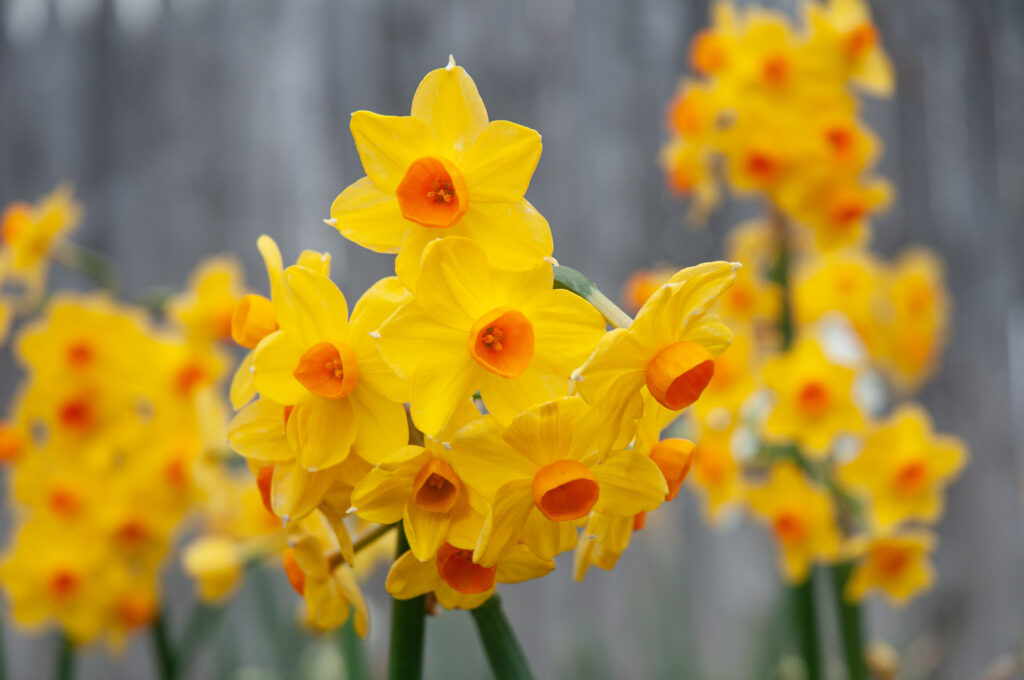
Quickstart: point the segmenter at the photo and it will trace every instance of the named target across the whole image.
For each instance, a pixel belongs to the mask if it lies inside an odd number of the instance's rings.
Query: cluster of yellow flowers
[[[175,329],[155,327],[143,310],[119,304],[106,294],[56,293],[41,317],[20,331],[14,349],[25,375],[7,419],[0,427],[0,452],[10,468],[10,498],[18,525],[0,566],[0,580],[10,599],[14,620],[28,627],[56,621],[76,643],[84,643],[104,634],[116,645],[128,631],[150,623],[158,609],[158,574],[181,522],[200,491],[193,472],[201,456],[217,439],[216,377],[223,372],[224,360]]]
[[[610,568],[648,512],[675,496],[692,462],[693,443],[658,439],[662,425],[696,400],[711,378],[714,358],[728,346],[732,333],[708,310],[735,279],[735,265],[721,261],[677,271],[631,320],[620,310],[606,312],[620,328],[608,332],[606,318],[582,295],[557,285],[549,225],[524,196],[542,149],[538,132],[506,121],[490,121],[474,82],[453,60],[424,77],[415,94],[410,116],[384,116],[360,110],[352,116],[351,130],[366,174],[336,198],[328,222],[349,239],[376,252],[395,253],[396,276],[379,280],[352,307],[328,275],[329,257],[307,251],[289,268],[268,236],[258,242],[269,274],[269,297],[249,294],[235,307],[232,329],[234,339],[251,350],[236,373],[231,399],[239,410],[228,430],[231,446],[248,459],[269,507],[284,521],[289,548],[282,557],[290,582],[304,596],[314,624],[326,628],[346,621],[354,604],[357,631],[365,633],[366,608],[352,575],[352,565],[363,560],[359,548],[385,529],[368,529],[353,543],[354,521],[386,527],[400,522],[404,551],[391,565],[385,587],[398,600],[430,593],[446,608],[475,608],[501,584],[542,577],[556,567],[552,558],[579,545],[577,563]]]
[[[744,265],[734,286],[724,294],[718,310],[738,339],[715,363],[714,374],[689,423],[698,444],[693,477],[712,521],[744,506],[770,529],[780,547],[780,569],[788,582],[804,582],[813,564],[854,561],[844,594],[853,601],[876,587],[900,603],[932,584],[930,555],[936,541],[924,527],[940,519],[944,491],[966,462],[965,446],[955,438],[934,433],[928,415],[919,405],[889,403],[919,387],[935,368],[945,341],[949,310],[940,261],[922,248],[909,251],[890,264],[867,252],[867,218],[886,203],[890,192],[883,180],[865,177],[882,146],[857,119],[857,102],[850,85],[880,96],[893,91],[892,74],[867,8],[861,0],[811,0],[803,4],[806,28],[797,31],[784,14],[752,8],[741,13],[726,1],[714,4],[714,27],[700,33],[692,44],[691,65],[700,77],[684,82],[668,116],[673,136],[662,156],[671,183],[683,193],[694,193],[700,211],[712,206],[721,179],[735,192],[755,194],[767,204],[771,215],[739,226],[729,237],[729,256]],[[635,306],[668,276],[663,269],[634,274],[625,291],[627,305]]]

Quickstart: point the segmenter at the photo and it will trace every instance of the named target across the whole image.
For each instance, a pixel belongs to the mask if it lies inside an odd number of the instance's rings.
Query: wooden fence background
[[[700,234],[683,228],[684,206],[668,197],[655,161],[664,107],[685,67],[688,38],[707,21],[707,0],[417,0],[0,0],[0,202],[38,196],[63,177],[75,181],[89,212],[79,240],[116,258],[128,291],[156,284],[181,285],[191,265],[206,253],[233,252],[242,256],[254,281],[261,281],[254,239],[263,231],[277,237],[287,252],[319,247],[334,252],[338,284],[354,294],[389,269],[389,259],[359,251],[320,223],[336,193],[361,174],[346,123],[355,109],[404,114],[419,78],[453,54],[476,78],[492,116],[531,125],[544,134],[545,152],[528,196],[553,225],[559,260],[585,270],[604,288],[616,291],[631,269],[668,258],[683,265],[721,255],[721,236],[744,209],[725,210]],[[941,534],[938,588],[905,611],[871,608],[871,635],[940,659],[931,677],[953,680],[977,677],[999,656],[1020,649],[1024,632],[1020,495],[1024,405],[1024,3],[1020,0],[874,0],[881,34],[895,61],[900,87],[894,100],[868,103],[868,117],[888,146],[881,168],[899,187],[899,201],[877,228],[876,247],[888,254],[909,243],[925,243],[944,254],[957,307],[945,367],[922,397],[942,429],[965,436],[973,451],[972,465],[953,489]],[[585,585],[572,585],[567,562],[555,577],[509,590],[504,600],[541,677],[680,677],[710,679],[754,678],[763,630],[778,626],[772,551],[763,533],[746,525],[715,533],[702,526],[696,504],[687,498],[641,538],[613,574],[594,573]],[[467,617],[456,612],[430,622],[428,664],[432,677],[478,677],[485,671]],[[51,640],[17,634],[7,627],[8,662],[14,678],[47,677]],[[246,663],[267,663],[267,644],[247,597],[231,612],[240,633],[213,646],[235,646]],[[124,666],[92,653],[82,667],[82,677],[150,677],[148,639],[131,642]],[[386,605],[378,582],[372,643],[377,670],[386,644]],[[0,354],[0,405],[18,378],[8,354]],[[202,661],[196,677],[220,677],[216,651]],[[191,597],[182,575],[172,572],[170,590],[178,601]],[[281,610],[290,615],[290,594],[278,591]],[[181,601],[171,611],[178,626],[186,607]]]

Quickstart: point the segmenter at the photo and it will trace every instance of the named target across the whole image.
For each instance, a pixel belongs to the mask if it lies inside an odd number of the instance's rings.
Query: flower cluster
[[[788,582],[803,583],[816,563],[852,563],[852,574],[844,585],[847,598],[858,599],[875,587],[901,603],[932,584],[930,554],[936,541],[926,527],[940,519],[945,489],[966,463],[966,447],[955,438],[935,433],[925,409],[901,399],[920,387],[936,368],[948,330],[949,304],[939,260],[924,249],[912,249],[889,263],[868,251],[867,218],[884,204],[889,191],[882,180],[865,178],[882,146],[858,119],[853,86],[874,94],[889,94],[893,86],[889,65],[866,7],[860,0],[804,3],[805,29],[798,32],[783,14],[757,9],[740,12],[724,1],[715,5],[714,26],[696,36],[690,57],[697,79],[687,80],[671,106],[669,121],[672,137],[662,156],[671,182],[707,209],[720,181],[737,193],[757,196],[769,207],[769,216],[738,226],[728,238],[728,257],[744,264],[733,287],[722,296],[718,311],[739,339],[715,361],[714,375],[687,424],[697,444],[693,480],[710,520],[717,522],[743,507],[769,528],[779,548],[781,573]],[[658,270],[635,274],[625,293],[628,304],[637,305],[665,274]]]
[[[329,257],[306,252],[288,268],[269,237],[258,242],[269,274],[269,297],[248,295],[233,309],[232,336],[250,351],[235,377],[231,398],[239,410],[229,429],[229,442],[248,461],[269,508],[284,521],[289,547],[283,558],[285,570],[322,628],[341,624],[354,604],[358,632],[365,632],[365,606],[351,575],[368,540],[400,522],[402,547],[387,576],[386,589],[398,600],[430,593],[446,608],[474,608],[489,598],[497,585],[541,577],[556,567],[552,558],[579,545],[579,562],[610,568],[626,544],[597,538],[642,525],[645,514],[675,496],[693,460],[692,442],[659,439],[662,426],[697,399],[712,377],[714,359],[727,348],[732,334],[709,309],[734,281],[736,266],[725,262],[703,264],[673,273],[631,320],[620,311],[601,311],[586,298],[587,286],[565,289],[565,268],[556,265],[549,226],[524,196],[542,150],[539,133],[508,121],[491,121],[472,78],[452,61],[427,75],[416,90],[410,116],[385,116],[360,110],[351,117],[353,135],[366,175],[343,191],[331,207],[330,225],[352,241],[378,252],[394,253],[396,276],[378,280],[352,307],[328,275]],[[353,522],[378,526],[352,541]],[[609,332],[605,312],[621,327]]]

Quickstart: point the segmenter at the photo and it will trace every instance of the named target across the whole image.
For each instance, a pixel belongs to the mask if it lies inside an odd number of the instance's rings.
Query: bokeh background
[[[585,271],[606,291],[616,293],[631,270],[660,261],[686,265],[721,256],[724,231],[754,208],[736,204],[717,212],[704,232],[684,226],[685,205],[670,197],[656,162],[665,107],[686,67],[687,41],[707,20],[707,0],[414,0],[0,0],[0,203],[38,197],[63,177],[74,181],[88,214],[76,240],[114,258],[129,293],[157,285],[182,286],[191,267],[207,253],[237,253],[256,286],[265,285],[254,241],[261,232],[275,236],[287,254],[309,247],[334,253],[334,278],[351,297],[389,271],[390,259],[362,251],[322,224],[334,196],[362,174],[348,130],[348,115],[357,108],[404,115],[420,77],[453,55],[475,78],[492,116],[540,129],[546,146],[528,196],[552,224],[559,261]],[[875,17],[896,69],[899,90],[892,100],[867,102],[866,117],[887,145],[879,172],[895,182],[899,198],[875,228],[875,249],[889,256],[910,243],[926,244],[944,255],[956,308],[944,367],[921,396],[940,429],[965,437],[974,455],[966,472],[952,488],[937,557],[939,584],[905,611],[872,604],[869,633],[932,663],[934,679],[980,678],[997,658],[1020,650],[1024,636],[1021,469],[1024,446],[1024,3],[1019,0],[874,0]],[[747,522],[714,532],[703,525],[694,497],[659,511],[612,574],[592,570],[585,584],[573,584],[568,561],[551,577],[505,590],[505,605],[540,678],[685,677],[706,680],[762,677],[773,634],[783,626],[770,538]],[[238,665],[288,671],[299,654],[309,674],[330,646],[304,648],[292,633],[268,634],[251,588],[243,593],[195,668],[195,677],[235,677],[226,670]],[[488,677],[469,617],[457,611],[428,621],[427,677]],[[148,678],[153,671],[148,638],[139,635],[116,664],[102,652],[87,655],[80,678]],[[13,678],[48,677],[53,639],[20,635],[6,627],[9,672]],[[379,581],[368,587],[374,617],[369,645],[379,674],[387,644],[388,600]],[[187,580],[173,568],[168,575],[172,625],[182,625],[192,594]],[[8,351],[0,352],[0,406],[19,379]],[[282,618],[290,620],[295,599],[281,577],[271,591]],[[82,285],[65,274],[56,283]]]

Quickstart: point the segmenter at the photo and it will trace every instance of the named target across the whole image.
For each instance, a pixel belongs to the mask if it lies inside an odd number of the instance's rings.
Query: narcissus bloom
[[[301,266],[291,266],[282,275],[282,303],[277,310],[278,330],[262,339],[256,349],[253,361],[254,384],[261,395],[281,405],[294,406],[288,417],[288,441],[300,466],[309,472],[340,464],[354,449],[365,459],[376,460],[404,444],[407,439],[407,420],[401,404],[406,399],[406,388],[383,362],[371,334],[394,308],[392,301],[399,293],[396,279],[384,279],[359,300],[349,322],[346,298],[328,277]]]
[[[695,401],[710,381],[714,371],[714,358],[725,350],[732,338],[731,332],[709,309],[734,280],[736,265],[726,262],[712,262],[681,270],[644,304],[629,327],[616,329],[606,334],[585,364],[573,374],[579,394],[589,403],[618,418],[630,410],[639,416],[643,394],[650,394],[658,403],[672,410],[684,409]]]
[[[668,283],[677,270],[673,268],[661,267],[652,270],[643,269],[635,271],[627,280],[623,288],[622,297],[623,303],[628,312],[636,313],[660,287]]]
[[[0,216],[0,280],[7,278],[20,281],[34,294],[41,294],[45,282],[48,259],[80,222],[82,213],[81,205],[75,202],[71,185],[62,184],[36,204],[15,203],[7,207]]]
[[[187,329],[190,336],[199,341],[228,341],[232,334],[232,315],[236,303],[244,294],[244,276],[240,263],[233,257],[220,256],[204,259],[191,273],[187,289],[168,302],[168,315],[178,321]]]
[[[222,535],[209,535],[196,540],[188,545],[183,552],[182,563],[185,572],[195,581],[200,598],[205,602],[214,603],[224,601],[234,592],[242,577],[243,555],[236,541]]]
[[[351,568],[351,545],[347,535],[339,536],[346,530],[338,523],[331,523],[321,513],[313,513],[299,522],[289,523],[287,530],[289,546],[283,557],[284,568],[293,589],[305,599],[311,621],[320,629],[331,629],[342,626],[354,612],[354,628],[360,637],[366,638],[368,626],[368,609]],[[344,542],[339,545],[339,538],[344,538]]]
[[[473,547],[460,547],[446,542],[438,551],[435,558],[421,562],[409,551],[400,556],[393,564],[387,578],[386,588],[393,597],[402,600],[433,592],[440,604],[448,609],[472,609],[484,603],[493,594],[497,583],[517,583],[544,576],[555,568],[554,560],[538,558],[523,544],[514,545],[494,564],[487,567],[473,561]]]
[[[935,537],[929,531],[908,531],[893,535],[854,539],[849,550],[851,555],[858,559],[844,590],[844,597],[849,600],[859,600],[875,589],[883,591],[894,604],[903,605],[911,598],[930,587],[934,580],[934,571],[929,556],[935,546]]]
[[[832,498],[828,492],[809,481],[795,464],[781,463],[774,466],[767,481],[748,490],[748,501],[751,511],[770,528],[779,546],[779,561],[783,576],[788,582],[799,582],[806,578],[812,565],[817,561],[834,559],[838,554],[840,542]]]
[[[478,390],[489,412],[505,422],[536,403],[567,394],[570,374],[591,352],[605,331],[605,320],[588,302],[566,290],[552,290],[553,272],[547,263],[526,272],[507,272],[490,268],[482,248],[468,239],[455,237],[431,242],[425,250],[415,299],[403,305],[380,329],[380,350],[391,367],[410,383],[411,416],[419,429],[434,438],[447,426],[454,412]]]
[[[354,512],[361,518],[382,524],[390,524],[401,520],[412,553],[421,561],[433,559],[444,542],[473,543],[483,522],[483,517],[472,508],[469,498],[471,491],[461,480],[451,464],[449,451],[438,442],[428,438],[424,446],[407,445],[388,456],[366,474],[353,491],[351,501]]]
[[[704,500],[704,512],[711,523],[720,523],[730,512],[744,502],[747,487],[740,461],[733,455],[731,444],[734,429],[730,428],[721,431],[703,427],[696,439],[696,448],[691,478]]]
[[[862,0],[828,0],[823,4],[816,0],[803,3],[811,31],[811,46],[820,58],[831,58],[836,60],[855,83],[865,91],[876,96],[890,96],[894,88],[893,70],[889,58],[882,48],[877,29],[871,19],[869,6]]]
[[[605,421],[599,412],[575,396],[541,404],[516,417],[506,429],[490,416],[465,426],[452,440],[451,462],[461,481],[492,501],[474,551],[474,561],[491,567],[521,539],[537,556],[546,559],[576,546],[578,525],[592,510],[603,514],[629,517],[658,507],[670,491],[658,466],[648,456],[631,450],[618,450],[603,458],[600,449],[601,430],[616,425]]]
[[[827,455],[836,435],[860,433],[864,426],[864,417],[852,398],[855,373],[852,369],[830,363],[815,340],[806,337],[786,354],[766,360],[763,370],[765,383],[776,393],[776,402],[763,427],[765,436],[776,441],[794,441],[802,447],[804,453],[812,458],[820,459]]]
[[[491,265],[514,270],[532,269],[552,253],[553,245],[547,222],[524,197],[541,152],[541,137],[536,131],[505,121],[490,121],[474,82],[452,59],[446,67],[432,71],[421,82],[413,98],[411,116],[384,116],[361,110],[352,115],[351,128],[366,176],[344,190],[331,207],[332,224],[348,239],[377,252],[398,253],[395,272],[410,289],[415,289],[422,251],[429,240],[459,235],[473,240],[483,249]]]
[[[909,520],[933,522],[940,518],[944,505],[943,490],[959,473],[967,461],[966,447],[958,438],[933,434],[931,421],[926,411],[919,406],[911,404],[903,406],[867,434],[861,454],[839,469],[839,480],[855,493],[869,499],[868,512],[873,524],[880,529],[892,527]]]

